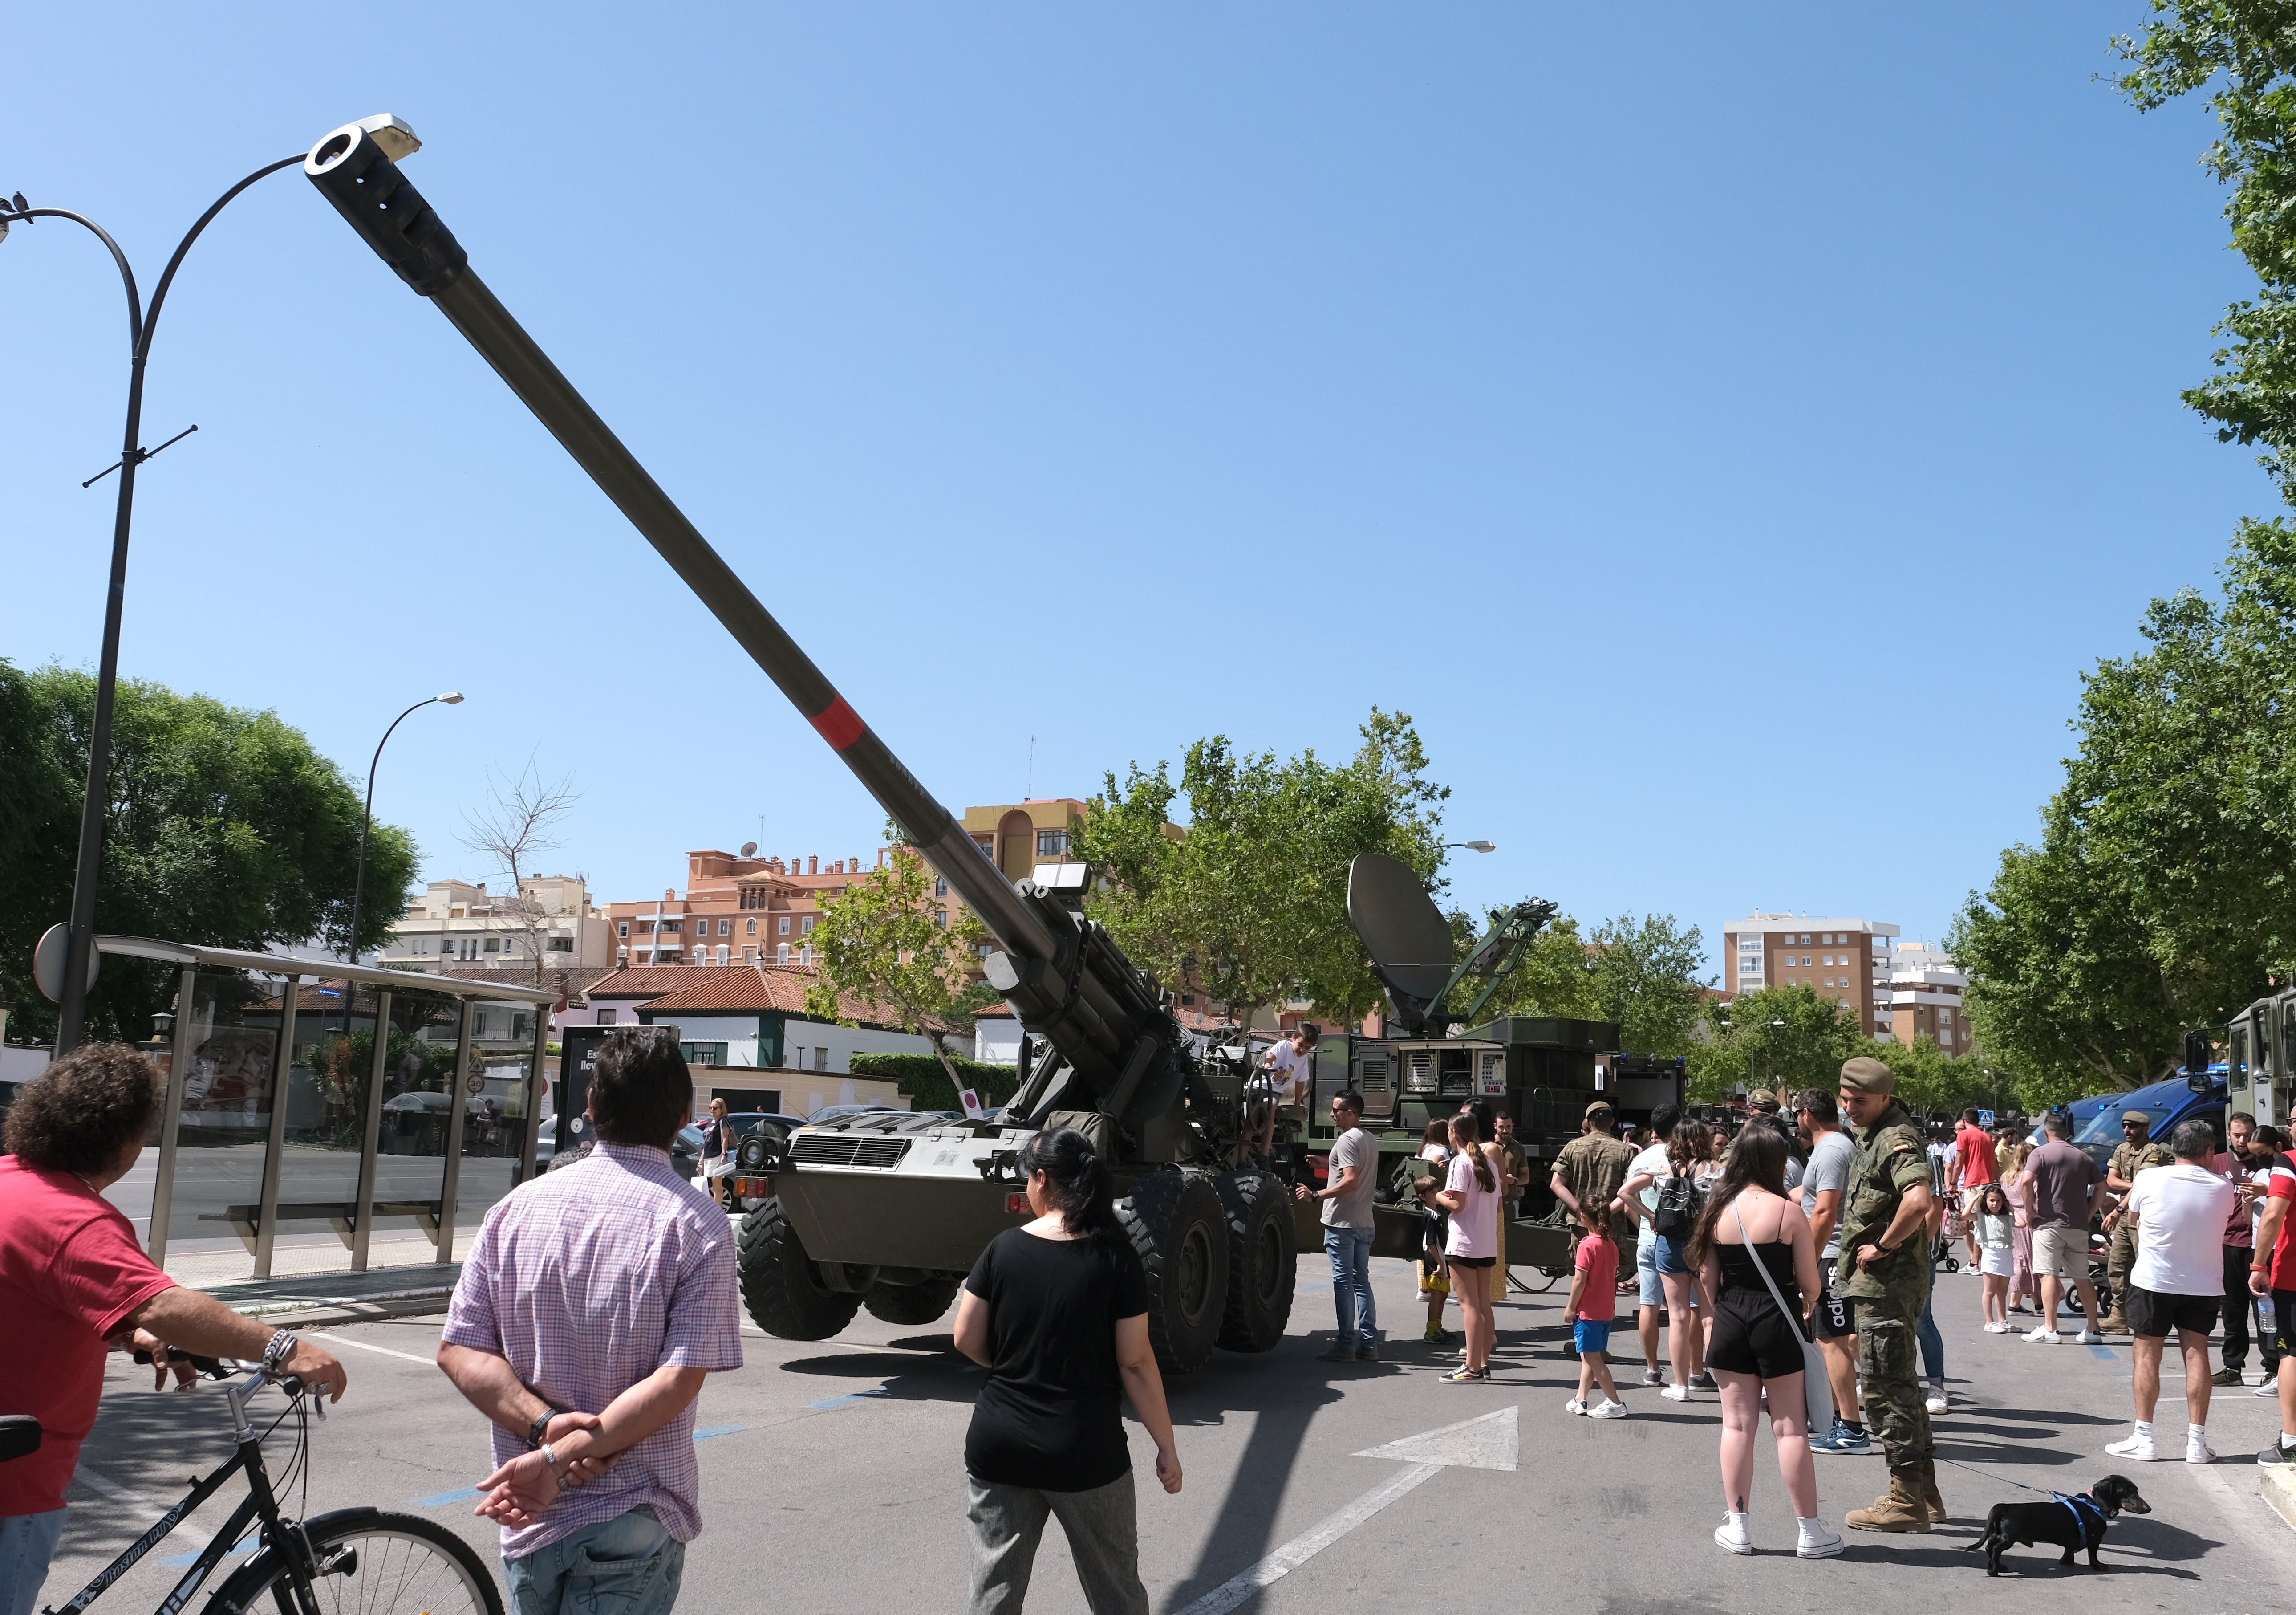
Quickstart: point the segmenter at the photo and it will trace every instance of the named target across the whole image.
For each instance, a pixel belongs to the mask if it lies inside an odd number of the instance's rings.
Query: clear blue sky
[[[1582,916],[1667,910],[1718,932],[1755,905],[1867,916],[1934,935],[2055,785],[2083,667],[2130,649],[2147,599],[2211,578],[2237,516],[2276,507],[2264,477],[2176,401],[2207,368],[2210,322],[2249,285],[2195,157],[2210,127],[2197,106],[2139,118],[2112,94],[2108,34],[2144,17],[2126,0],[2105,7],[861,6],[27,8],[8,28],[0,187],[106,221],[151,282],[180,231],[226,184],[354,116],[394,111],[428,143],[407,167],[494,288],[922,779],[954,807],[1021,795],[1062,795],[1222,730],[1245,746],[1344,752],[1372,705],[1412,713],[1452,794],[1451,830],[1501,845],[1455,869],[1456,895],[1480,904],[1540,893]],[[438,315],[398,284],[291,169],[234,204],[189,260],[157,342],[144,441],[201,426],[144,473],[122,664],[128,674],[281,713],[355,773],[401,705],[447,687],[471,700],[410,720],[384,759],[378,812],[415,832],[430,875],[483,872],[455,838],[492,766],[574,772],[583,799],[551,864],[587,871],[603,899],[684,886],[684,851],[760,837],[772,853],[866,853],[881,817],[798,717]],[[112,499],[77,485],[116,454],[126,327],[111,272],[82,233],[45,223],[0,243],[4,655],[94,665]]]

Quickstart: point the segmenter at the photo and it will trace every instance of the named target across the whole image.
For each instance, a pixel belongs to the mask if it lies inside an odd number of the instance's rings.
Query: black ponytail
[[[1024,1174],[1046,1173],[1048,1197],[1061,1212],[1067,1232],[1107,1249],[1128,1242],[1115,1211],[1111,1175],[1085,1133],[1069,1127],[1048,1127],[1033,1133],[1018,1152],[1017,1164]]]

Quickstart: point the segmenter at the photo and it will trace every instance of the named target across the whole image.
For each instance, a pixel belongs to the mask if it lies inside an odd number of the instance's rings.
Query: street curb
[[[2283,1520],[2292,1528],[2296,1528],[2296,1472],[2285,1467],[2265,1467],[2259,1471],[2260,1493],[2264,1500]]]
[[[447,1311],[454,1292],[450,1288],[440,1288],[359,1298],[285,1298],[232,1308],[246,1316],[267,1320],[290,1320],[306,1323],[357,1322],[367,1319],[425,1315]]]

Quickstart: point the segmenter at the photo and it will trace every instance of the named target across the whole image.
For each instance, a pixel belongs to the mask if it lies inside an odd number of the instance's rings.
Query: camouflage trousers
[[[2112,1291],[2105,1310],[2110,1315],[2125,1316],[2126,1298],[2136,1254],[2136,1224],[2125,1215],[2112,1235],[2107,1265],[2107,1276]]]
[[[1857,1371],[1865,1422],[1882,1441],[1889,1467],[1894,1470],[1931,1461],[1934,1456],[1931,1429],[1918,1372],[1914,1320],[1881,1311],[1875,1303],[1858,1298],[1853,1305],[1857,1340]]]

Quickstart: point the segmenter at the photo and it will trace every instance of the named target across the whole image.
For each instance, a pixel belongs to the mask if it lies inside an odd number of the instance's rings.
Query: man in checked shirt
[[[685,1545],[701,1531],[693,1405],[707,1372],[741,1366],[734,1232],[725,1212],[676,1174],[668,1149],[692,1111],[693,1085],[673,1027],[627,1027],[613,1031],[597,1051],[588,1104],[597,1142],[589,1158],[523,1185],[492,1208],[464,1265],[448,1314],[438,1363],[460,1391],[491,1420],[495,1471],[479,1484],[485,1496],[475,1512],[500,1522],[506,1577],[517,1615],[611,1607],[632,1615],[661,1615],[676,1603]]]

